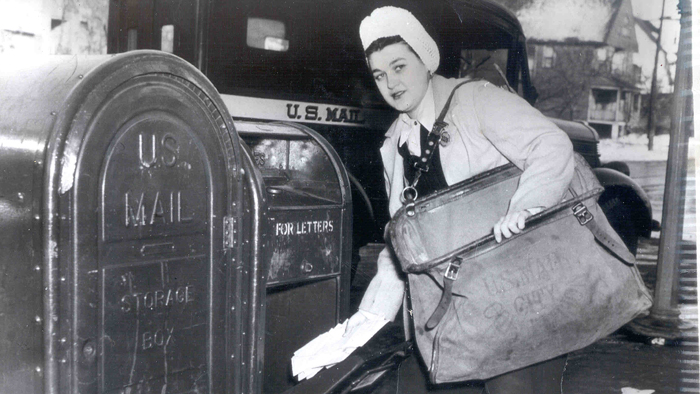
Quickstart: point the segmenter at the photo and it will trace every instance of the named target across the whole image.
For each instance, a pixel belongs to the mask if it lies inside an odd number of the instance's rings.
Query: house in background
[[[636,23],[633,13],[631,0],[495,0],[512,10],[520,21],[528,41],[528,58],[533,81],[539,93],[536,107],[548,116],[577,121],[585,121],[597,130],[601,138],[617,138],[640,121],[641,97],[641,66],[634,64],[634,54],[638,49]]]
[[[0,0],[1,9],[0,16],[0,53],[9,54],[43,54],[47,55],[68,54],[106,54],[106,32],[109,0]]]

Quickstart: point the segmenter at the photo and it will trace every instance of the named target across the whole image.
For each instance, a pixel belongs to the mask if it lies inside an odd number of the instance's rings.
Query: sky
[[[4,10],[0,14],[0,27],[3,29],[33,32],[41,30],[39,25],[42,20],[36,16],[42,11],[43,5],[43,0],[28,0],[24,1],[8,0],[0,0],[0,9]]]
[[[516,12],[518,18],[523,26],[526,37],[537,39],[562,41],[574,37],[580,41],[587,42],[600,42],[604,41],[613,9],[609,1],[593,0],[536,0]]]
[[[667,76],[675,77],[675,68],[673,65],[676,60],[676,53],[678,49],[678,44],[680,29],[680,15],[677,8],[678,0],[666,0],[664,10],[664,22],[662,30],[662,36],[661,45],[666,51],[668,55],[668,61],[672,65],[670,69],[663,67],[666,62],[666,58],[660,55],[658,64],[659,80],[658,88],[660,92],[669,93],[672,91],[671,80]],[[641,65],[643,74],[647,76],[651,75],[653,67],[656,47],[655,43],[647,38],[640,28],[636,28],[637,38],[639,45],[639,49],[635,57],[635,63]],[[659,26],[663,1],[661,0],[632,0],[633,11],[636,17],[651,21],[655,26]],[[651,85],[649,79],[645,83],[645,90],[649,90]]]
[[[662,45],[669,52],[675,54],[678,44],[678,37],[680,29],[680,15],[677,9],[678,0],[666,0],[664,10],[664,16],[673,18],[670,20],[666,19],[663,26]],[[636,17],[652,21],[658,27],[663,0],[632,0],[633,11]]]

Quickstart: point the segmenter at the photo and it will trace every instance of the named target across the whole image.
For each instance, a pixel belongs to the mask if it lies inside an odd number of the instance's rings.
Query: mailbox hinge
[[[224,216],[223,221],[224,232],[223,237],[223,245],[225,249],[230,249],[234,247],[236,242],[236,232],[237,232],[236,228],[237,218],[229,216]]]

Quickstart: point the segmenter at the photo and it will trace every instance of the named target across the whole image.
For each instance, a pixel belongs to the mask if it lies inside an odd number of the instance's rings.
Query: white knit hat
[[[367,16],[361,23],[360,28],[360,37],[365,50],[377,39],[386,37],[399,36],[413,49],[423,62],[431,73],[434,73],[438,68],[440,60],[440,54],[436,43],[426,31],[422,24],[408,11],[404,9],[390,6],[375,9],[368,18]]]

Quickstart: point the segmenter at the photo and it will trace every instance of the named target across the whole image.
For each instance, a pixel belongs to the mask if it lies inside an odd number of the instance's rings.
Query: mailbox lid
[[[349,267],[350,250],[347,243],[351,240],[351,199],[348,176],[336,152],[322,136],[307,127],[291,123],[272,123],[236,122],[237,130],[251,151],[254,161],[262,176],[269,209],[269,230],[272,254],[268,268],[267,285],[272,286],[331,276],[341,276],[344,264]]]
[[[236,122],[237,130],[251,151],[255,164],[260,171],[264,180],[266,193],[269,199],[270,209],[283,208],[336,205],[342,206],[347,204],[348,195],[347,176],[333,149],[328,142],[312,130],[295,124],[278,123]]]

